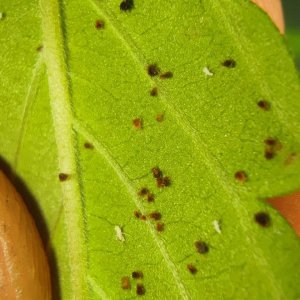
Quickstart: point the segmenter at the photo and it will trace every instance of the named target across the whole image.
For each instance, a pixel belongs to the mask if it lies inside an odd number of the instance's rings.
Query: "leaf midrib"
[[[68,255],[70,272],[70,282],[72,293],[72,298],[81,299],[86,299],[87,288],[86,277],[87,259],[85,245],[84,211],[82,205],[80,190],[79,177],[75,151],[75,139],[73,135],[72,122],[73,117],[71,103],[71,98],[69,88],[69,81],[65,56],[65,51],[59,0],[40,0],[41,20],[41,25],[43,34],[44,56],[47,72],[53,123],[57,148],[58,160],[58,173],[64,173],[69,174],[70,178],[61,183],[62,196],[65,218],[65,225],[67,240]]]

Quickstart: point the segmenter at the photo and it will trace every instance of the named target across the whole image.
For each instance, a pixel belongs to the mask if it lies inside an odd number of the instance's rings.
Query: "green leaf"
[[[120,9],[120,1],[76,0],[61,1],[55,0],[12,1],[2,0],[0,6],[3,16],[0,22],[1,55],[0,92],[1,109],[0,126],[0,152],[4,161],[18,177],[32,197],[27,198],[30,207],[34,207],[52,262],[55,298],[70,299],[130,299],[140,292],[147,299],[294,299],[300,298],[300,243],[294,232],[282,217],[265,202],[267,198],[292,192],[300,188],[300,109],[298,76],[281,36],[266,15],[247,0],[191,1],[134,1],[134,8],[125,11]],[[154,178],[151,170],[157,166],[165,177]],[[120,281],[128,276],[131,289],[123,289]],[[143,278],[132,279],[132,272],[143,272]],[[139,213],[147,217],[145,221],[135,217]],[[154,202],[147,201],[150,192],[154,195]],[[140,197],[139,191],[148,194]]]

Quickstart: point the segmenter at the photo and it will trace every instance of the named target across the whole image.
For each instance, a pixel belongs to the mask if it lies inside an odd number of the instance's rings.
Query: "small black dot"
[[[259,107],[263,110],[267,111],[270,110],[271,105],[270,104],[268,101],[264,100],[261,100],[257,102],[258,107]]]
[[[139,271],[135,271],[133,272],[132,273],[132,278],[135,279],[143,279],[144,275],[143,276],[143,272]]]
[[[228,59],[226,60],[221,64],[225,67],[230,68],[234,68],[236,66],[236,62],[232,59]]]
[[[147,70],[148,74],[152,77],[157,76],[160,72],[160,70],[156,64],[150,64],[149,66],[148,64]]]
[[[59,180],[61,181],[65,181],[69,179],[69,175],[65,173],[60,173],[59,176]]]
[[[123,11],[131,11],[134,7],[134,1],[132,0],[125,0],[121,2],[120,5],[120,9]]]
[[[269,214],[265,212],[259,212],[257,213],[256,213],[254,217],[256,222],[263,227],[269,227],[271,222]]]

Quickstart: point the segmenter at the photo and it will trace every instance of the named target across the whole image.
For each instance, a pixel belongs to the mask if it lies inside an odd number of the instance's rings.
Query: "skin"
[[[51,288],[49,266],[41,240],[35,224],[22,199],[13,186],[0,169],[0,299],[19,300],[51,300]]]
[[[297,192],[292,194],[271,199],[268,200],[270,204],[280,212],[284,216],[294,229],[300,238],[300,191]],[[284,23],[283,12],[280,0],[251,0],[255,3],[265,11],[270,17],[276,25],[281,33],[284,34]]]

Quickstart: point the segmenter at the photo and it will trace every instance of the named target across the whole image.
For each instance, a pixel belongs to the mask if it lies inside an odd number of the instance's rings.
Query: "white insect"
[[[220,221],[216,220],[215,219],[212,223],[214,228],[217,233],[221,234],[221,226]]]
[[[4,18],[4,13],[2,12],[0,12],[0,20]]]
[[[121,242],[125,242],[125,239],[123,231],[121,227],[117,225],[114,227],[115,231],[117,240],[119,240]]]
[[[208,76],[213,76],[214,74],[210,71],[208,67],[204,67],[203,70],[204,74]]]

